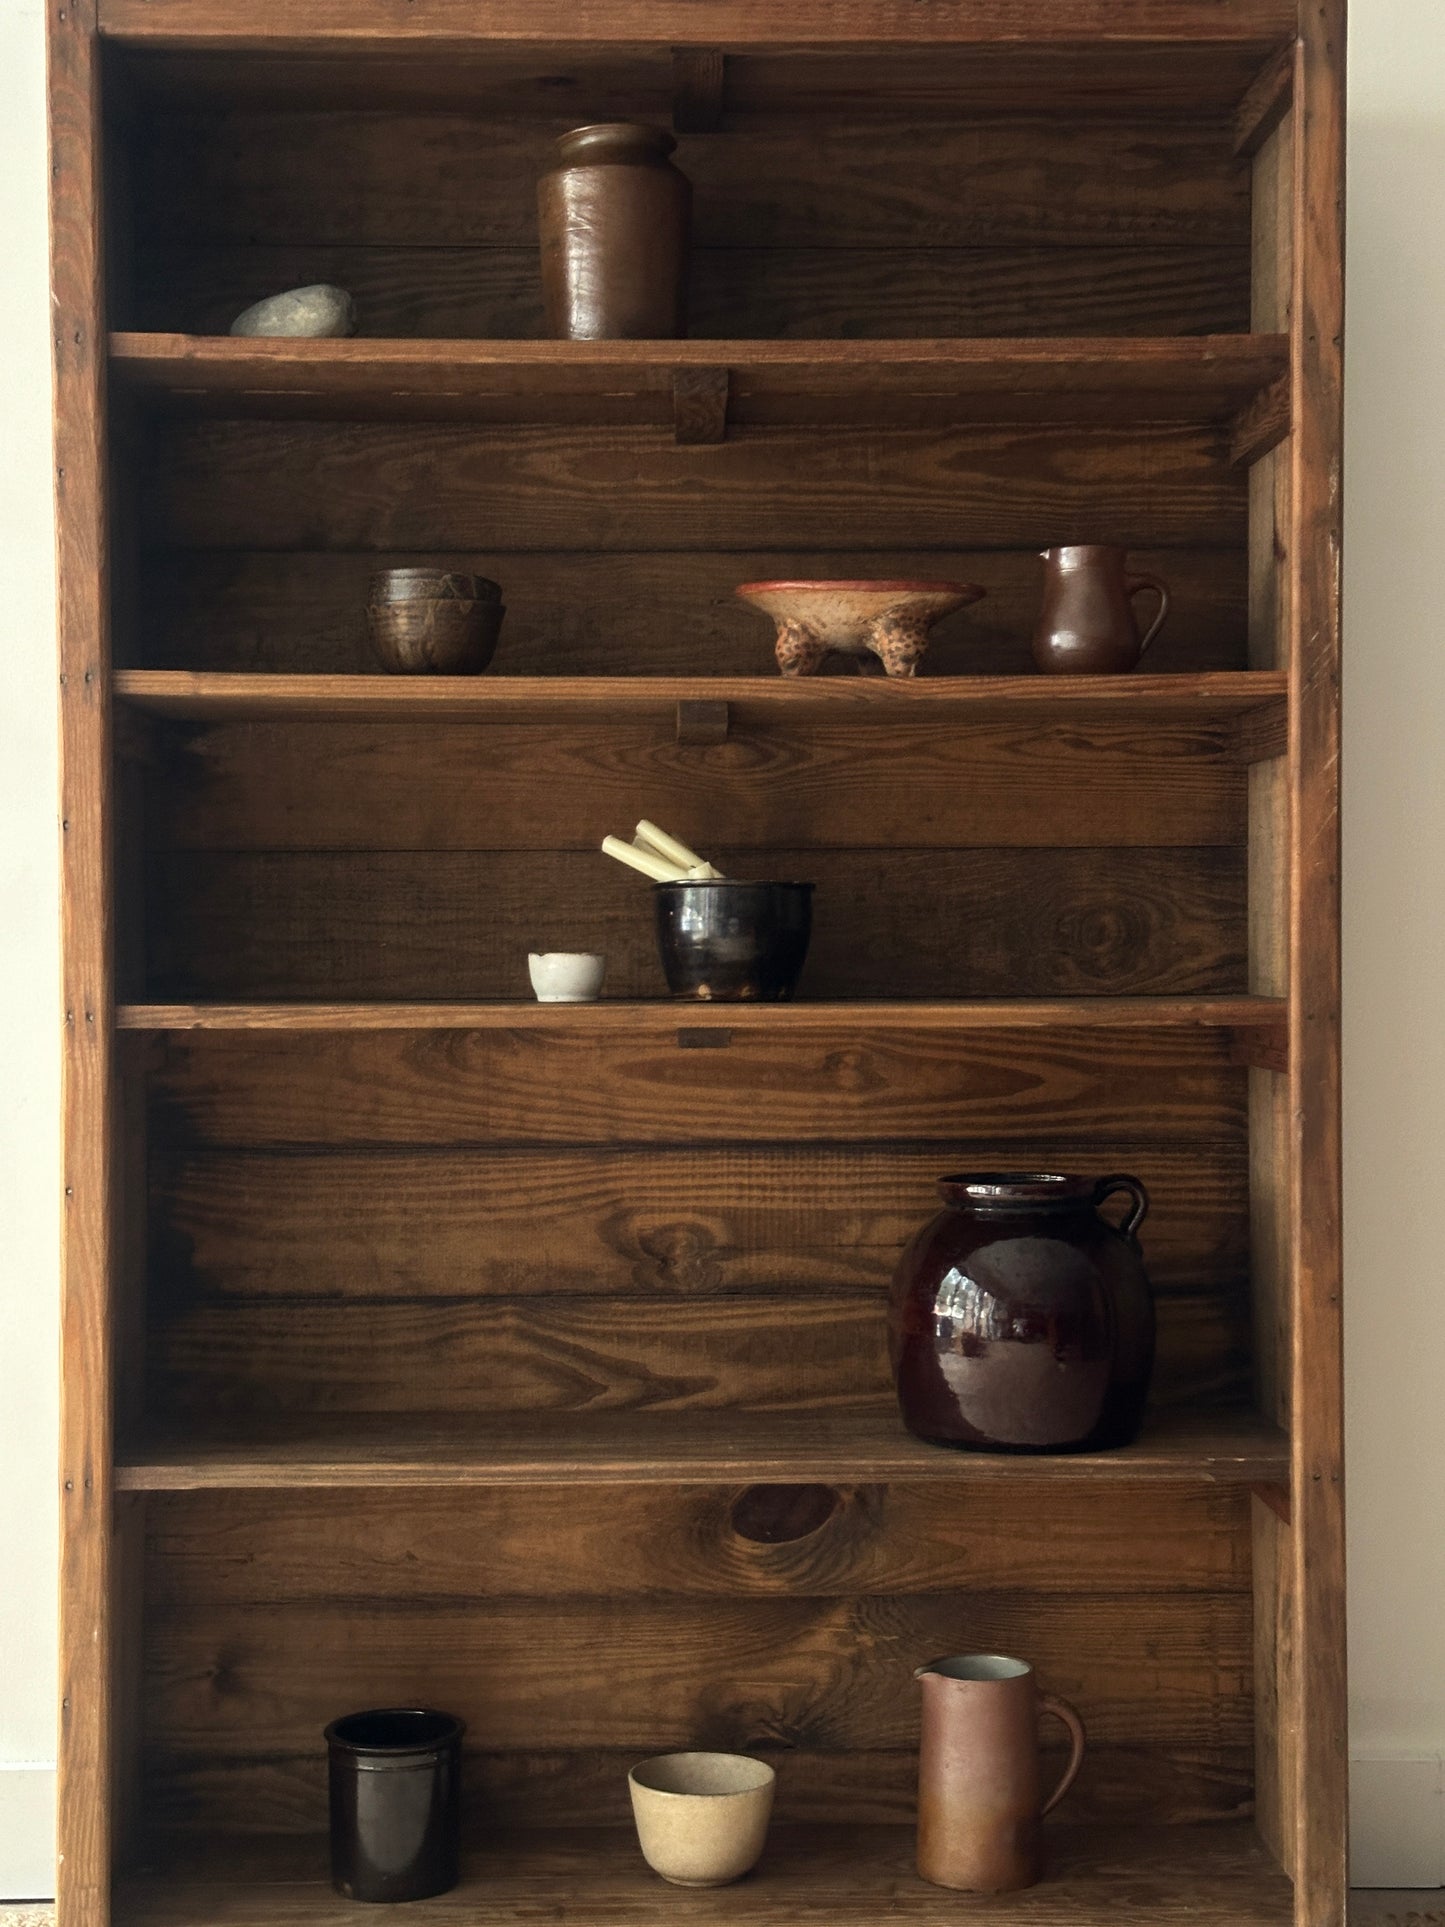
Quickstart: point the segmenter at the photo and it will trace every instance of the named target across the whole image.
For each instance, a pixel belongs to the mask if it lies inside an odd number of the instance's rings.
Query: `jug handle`
[[[1070,1758],[1056,1787],[1041,1809],[1041,1817],[1052,1811],[1072,1787],[1082,1763],[1086,1742],[1086,1731],[1081,1718],[1074,1707],[1066,1701],[1053,1695],[1039,1694],[1039,1706],[1042,1711],[1059,1719],[1069,1731],[1071,1746]]]
[[[1096,1185],[1092,1201],[1096,1209],[1109,1197],[1119,1192],[1129,1193],[1134,1205],[1119,1227],[1124,1236],[1134,1239],[1148,1212],[1150,1201],[1147,1188],[1136,1178],[1122,1173],[1101,1178]]]
[[[1158,577],[1146,574],[1138,574],[1126,577],[1126,592],[1131,598],[1142,591],[1151,590],[1159,597],[1159,608],[1154,620],[1144,635],[1139,650],[1141,656],[1160,630],[1170,610],[1170,595],[1166,584]]]

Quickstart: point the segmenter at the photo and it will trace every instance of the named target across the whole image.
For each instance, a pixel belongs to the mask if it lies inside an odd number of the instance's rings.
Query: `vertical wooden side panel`
[[[1250,1250],[1256,1397],[1261,1409],[1285,1427],[1290,1425],[1293,1343],[1289,1088],[1286,1076],[1254,1068],[1249,1073]],[[1295,1767],[1292,1745],[1291,1688],[1284,1674],[1288,1644],[1290,1530],[1258,1502],[1254,1528],[1256,1807],[1260,1832],[1287,1872],[1294,1873]],[[1290,781],[1287,759],[1278,757],[1252,764],[1248,778],[1249,986],[1257,994],[1285,997],[1289,988]],[[1250,468],[1249,653],[1252,667],[1276,668],[1288,661],[1291,564],[1292,446],[1289,438]],[[1252,326],[1261,331],[1289,331],[1293,298],[1293,185],[1294,117],[1291,112],[1260,147],[1253,164]]]
[[[1304,0],[1296,81],[1294,318],[1291,359],[1296,409],[1293,454],[1290,762],[1294,775],[1291,841],[1290,1098],[1293,1134],[1291,1173],[1295,1283],[1293,1485],[1298,1806],[1295,1829],[1296,1918],[1302,1927],[1342,1927],[1347,1900],[1347,1763],[1342,1411],[1339,868],[1338,820],[1342,397],[1345,0]]]
[[[1296,1813],[1298,1787],[1293,1706],[1295,1692],[1293,1535],[1290,1528],[1258,1497],[1252,1505],[1252,1542],[1254,1609],[1256,1809],[1260,1834],[1287,1872],[1294,1873]]]
[[[99,65],[93,0],[51,0],[48,14],[57,514],[58,522],[64,1024],[64,1236],[62,1282],[62,1564],[58,1899],[60,1927],[107,1927],[112,1846],[112,1599],[113,1595],[111,1278],[112,1274],[112,1027],[107,552],[104,495],[105,348],[101,250]]]

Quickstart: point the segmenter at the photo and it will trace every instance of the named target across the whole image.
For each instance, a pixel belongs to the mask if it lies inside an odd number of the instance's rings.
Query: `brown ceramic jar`
[[[1092,1450],[1128,1444],[1140,1428],[1153,1362],[1155,1322],[1152,1297],[1135,1234],[1149,1206],[1144,1187],[1132,1176],[1086,1177],[1028,1173],[951,1176],[940,1183],[945,1208],[922,1229],[903,1254],[895,1274],[890,1307],[890,1349],[901,1411],[908,1429],[933,1443],[1026,1453]],[[1133,1207],[1118,1229],[1096,1207],[1119,1190],[1131,1195]]]
[[[636,123],[606,123],[575,129],[559,138],[557,164],[539,180],[538,197],[543,288],[548,329],[562,339],[666,339],[685,335],[691,184],[669,161],[676,140],[662,129]]]

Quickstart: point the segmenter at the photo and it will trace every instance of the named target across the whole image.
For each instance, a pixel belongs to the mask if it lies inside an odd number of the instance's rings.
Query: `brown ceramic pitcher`
[[[1071,545],[1041,551],[1046,566],[1043,605],[1032,643],[1036,667],[1044,673],[1065,674],[1119,673],[1134,669],[1168,616],[1170,601],[1167,585],[1155,575],[1126,572],[1126,550],[1108,545]],[[1153,621],[1141,637],[1132,599],[1146,589],[1157,595],[1159,607]]]
[[[1077,1711],[1064,1700],[1037,1691],[1033,1670],[1026,1662],[996,1654],[943,1657],[915,1670],[923,1688],[916,1867],[922,1878],[942,1887],[976,1893],[1008,1892],[1036,1884],[1042,1872],[1042,1820],[1071,1788],[1084,1756],[1085,1730]],[[1039,1711],[1054,1715],[1068,1728],[1072,1752],[1061,1779],[1046,1800],[1042,1793],[1038,1722]]]

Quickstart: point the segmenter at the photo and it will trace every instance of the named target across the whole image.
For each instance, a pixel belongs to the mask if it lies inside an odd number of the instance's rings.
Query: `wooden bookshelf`
[[[913,1876],[914,1665],[949,1648],[1022,1652],[1084,1711],[1092,1747],[1036,1890],[963,1905],[988,1926],[1344,1927],[1344,1737],[1339,1308],[1337,831],[1342,17],[1335,0],[867,0],[643,6],[636,0],[316,0],[96,0],[50,18],[67,1020],[60,1927],[361,1927],[325,1879],[324,1723],[354,1706],[433,1700],[468,1719],[465,1880],[416,1921],[868,1923],[953,1920],[961,1902]],[[938,1451],[903,1431],[890,1390],[882,1307],[895,1259],[950,1169],[1137,1171],[1154,1198],[1144,1243],[1160,1311],[1155,1395],[1141,1439],[1124,1451],[1043,1458]],[[533,185],[557,132],[603,117],[674,121],[697,196],[690,340],[567,344],[542,339]],[[795,1003],[682,1005],[663,996],[646,889],[596,852],[647,815],[735,873],[814,879],[815,939]],[[699,1743],[760,1750],[779,1767],[778,1825],[759,1871],[733,1890],[682,1895],[650,1878],[626,1829],[625,1769],[644,1753]],[[865,574],[975,580],[986,597],[940,626],[917,681],[772,675],[770,626],[732,593],[750,578]],[[1041,678],[1028,656],[1044,546],[1113,541],[1172,585],[1175,612],[1136,675]],[[475,679],[378,676],[364,633],[368,576],[410,562],[476,570],[500,581],[509,608],[493,670]],[[364,332],[350,341],[240,341],[228,321],[260,293],[322,278],[354,291]],[[528,949],[605,949],[604,1000],[561,1008],[527,1000]]]

